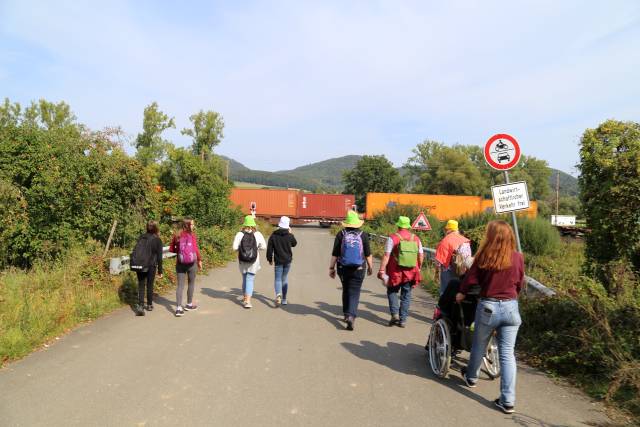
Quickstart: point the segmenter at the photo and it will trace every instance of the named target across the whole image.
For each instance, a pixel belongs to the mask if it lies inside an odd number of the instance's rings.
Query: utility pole
[[[559,180],[560,176],[559,175],[559,171],[557,171],[556,188],[556,222],[559,211]]]

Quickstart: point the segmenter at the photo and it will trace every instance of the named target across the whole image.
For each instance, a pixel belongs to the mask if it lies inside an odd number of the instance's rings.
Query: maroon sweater
[[[524,279],[524,260],[522,254],[514,251],[512,257],[512,264],[508,269],[496,271],[480,269],[475,261],[466,274],[463,281],[460,286],[459,291],[464,294],[468,293],[469,287],[473,285],[479,285],[481,289],[480,298],[516,299],[521,289]]]

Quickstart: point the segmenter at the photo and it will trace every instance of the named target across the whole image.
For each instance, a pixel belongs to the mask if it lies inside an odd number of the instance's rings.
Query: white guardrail
[[[130,269],[130,256],[122,256],[118,257],[110,258],[109,269],[111,275],[118,275],[125,271]],[[169,252],[169,246],[165,246],[163,249],[163,259],[175,257],[176,255],[175,253]]]
[[[556,292],[534,279],[528,276],[525,276],[525,283],[527,287],[526,291],[528,292],[530,296],[538,296],[551,297],[556,295]],[[425,258],[431,263],[435,263],[435,249],[431,248],[424,248],[425,254]],[[384,236],[371,233],[370,236],[371,236],[381,241],[387,239],[387,236]]]

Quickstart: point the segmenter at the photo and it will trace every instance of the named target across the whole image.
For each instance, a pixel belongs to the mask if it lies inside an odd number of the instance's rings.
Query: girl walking
[[[252,215],[245,216],[241,231],[236,234],[233,243],[233,250],[238,252],[239,267],[242,277],[243,306],[248,309],[252,308],[251,299],[254,287],[255,275],[261,268],[259,255],[258,251],[266,249],[267,245],[263,235],[256,229],[257,225]]]
[[[287,305],[288,277],[292,261],[292,247],[296,246],[297,242],[290,229],[290,219],[286,216],[282,216],[278,225],[279,228],[269,237],[267,248],[267,260],[271,266],[275,262],[275,274],[274,285],[276,298],[275,301],[276,306],[283,305]]]
[[[521,320],[517,299],[524,280],[524,264],[523,255],[515,250],[515,239],[513,231],[509,224],[503,221],[491,221],[487,226],[486,235],[470,269],[466,274],[456,296],[456,302],[461,303],[471,286],[479,285],[481,289],[475,317],[475,329],[468,368],[462,370],[464,380],[469,387],[476,387],[480,367],[491,335],[497,330],[500,364],[502,374],[500,380],[500,397],[493,402],[506,414],[514,413],[516,378],[516,362],[514,350],[517,335]]]
[[[343,223],[343,230],[338,233],[335,238],[329,269],[330,278],[335,278],[337,265],[337,272],[342,284],[342,298],[344,318],[347,330],[353,330],[358,307],[361,289],[365,274],[372,275],[373,264],[368,234],[359,229],[365,222],[359,219],[357,212],[349,211]]]
[[[153,295],[154,283],[157,268],[158,278],[163,278],[163,247],[162,242],[158,235],[159,234],[158,223],[155,221],[149,221],[146,226],[146,233],[140,236],[137,243],[131,258],[131,270],[136,272],[138,283],[138,305],[136,308],[136,315],[141,316],[146,315],[144,310],[153,311]],[[146,290],[147,305],[144,305],[145,291]]]
[[[194,220],[189,218],[185,218],[182,223],[182,229],[179,235],[174,235],[170,247],[169,251],[177,254],[176,268],[178,284],[176,292],[176,299],[177,307],[174,316],[179,317],[183,316],[185,310],[197,310],[198,306],[194,303],[193,298],[195,287],[196,272],[202,269],[201,255],[199,249],[196,236],[194,232],[195,228]],[[188,282],[187,293],[187,304],[183,306],[183,298],[185,282]]]

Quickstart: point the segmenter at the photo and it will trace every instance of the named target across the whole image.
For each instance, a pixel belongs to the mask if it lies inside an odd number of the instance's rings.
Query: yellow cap
[[[445,230],[456,231],[458,231],[458,222],[455,220],[448,220],[445,226]]]

